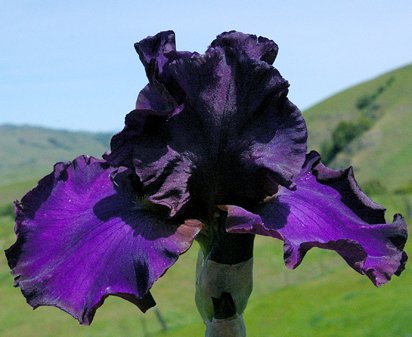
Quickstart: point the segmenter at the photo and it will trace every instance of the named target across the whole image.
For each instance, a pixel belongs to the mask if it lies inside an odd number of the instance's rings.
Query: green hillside
[[[0,186],[14,186],[19,191],[24,191],[26,187],[32,185],[40,178],[51,171],[53,164],[59,161],[69,161],[81,154],[87,154],[99,157],[109,148],[110,134],[102,133],[73,132],[28,126],[0,125]],[[9,197],[16,197],[15,193],[10,188],[0,188],[0,201]]]
[[[406,182],[412,186],[412,65],[408,65],[341,92],[316,105],[304,112],[309,131],[309,147],[314,149],[321,150],[323,157],[327,156],[327,149],[340,142],[344,146],[334,146],[339,152],[329,160],[332,167],[339,167],[354,166],[356,176],[362,185],[367,186],[379,182],[388,186],[391,191],[404,187]]]

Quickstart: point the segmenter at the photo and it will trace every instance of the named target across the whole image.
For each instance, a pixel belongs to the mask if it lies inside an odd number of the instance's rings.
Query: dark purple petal
[[[327,168],[319,162],[319,156],[315,153],[310,153],[301,175],[296,179],[297,191],[282,189],[276,197],[251,212],[236,206],[225,206],[228,212],[227,227],[228,232],[235,233],[252,233],[275,237],[284,241],[285,262],[288,267],[295,268],[300,264],[307,251],[313,247],[335,250],[345,259],[347,263],[357,271],[368,276],[375,285],[379,286],[389,280],[393,274],[399,275],[403,271],[407,257],[403,250],[407,235],[407,227],[401,215],[395,215],[392,225],[384,222],[384,209],[368,198],[359,188],[354,178],[352,170],[336,171]]]
[[[138,49],[146,67],[148,63],[162,64],[161,71],[154,72],[149,84],[139,95],[136,109],[127,116],[125,129],[111,140],[111,151],[105,158],[113,165],[122,165],[135,169],[143,184],[144,192],[149,195],[151,201],[169,207],[171,217],[192,201],[208,210],[214,204],[233,203],[240,205],[260,202],[263,198],[276,192],[279,184],[293,189],[293,177],[300,172],[306,153],[306,126],[299,110],[287,99],[288,83],[275,68],[268,64],[275,56],[277,48],[273,41],[235,32],[221,34],[203,55],[176,52],[169,31],[141,41]]]
[[[156,81],[154,81],[147,85],[140,93],[137,100],[136,105],[136,110],[144,110],[139,113],[144,115],[143,111],[146,111],[146,114],[151,114],[161,116],[166,116],[170,117],[179,112],[180,112],[181,108],[174,99],[169,93],[164,86]],[[145,120],[137,120],[133,123],[143,126]]]
[[[166,54],[176,50],[175,43],[175,35],[173,31],[166,31],[158,33],[154,37],[150,36],[135,44],[135,49],[139,55],[140,59],[146,70],[147,75],[149,79],[153,76],[159,73],[162,73],[163,67],[168,61]]]
[[[160,214],[151,212],[137,196],[130,178],[130,172],[123,168],[115,172],[106,162],[83,156],[70,163],[60,163],[55,165],[54,172],[42,179],[37,187],[28,193],[16,206],[16,224],[17,242],[6,251],[7,259],[15,277],[16,285],[20,287],[29,304],[35,308],[42,305],[50,305],[55,306],[71,314],[83,324],[90,324],[97,309],[108,295],[120,296],[136,304],[143,312],[155,304],[149,290],[153,283],[189,248],[201,225],[198,221],[189,220],[182,224],[166,222]],[[110,176],[116,173],[113,183]]]
[[[269,64],[273,64],[276,58],[278,51],[278,46],[273,41],[261,36],[257,37],[256,35],[244,34],[240,32],[232,31],[228,32],[225,32],[221,34],[211,43],[211,47],[218,47],[229,48],[233,49],[238,52],[247,54],[249,58],[257,60],[261,60]]]
[[[173,31],[165,31],[159,33],[154,36],[150,36],[135,44],[135,48],[139,56],[141,61],[145,68],[148,79],[151,84],[156,83],[161,84],[175,96],[179,96],[180,91],[171,80],[168,69],[168,65],[175,60],[189,58],[197,54],[192,52],[182,51],[176,51],[175,42],[175,35]]]
[[[159,158],[147,166],[147,162],[135,159],[134,163],[136,172],[140,178],[142,183],[145,187],[145,193],[149,194],[148,201],[168,207],[170,210],[170,216],[176,215],[189,199],[189,179],[191,175],[193,165],[190,159],[178,153],[168,146],[166,152]],[[151,156],[148,152],[146,156]]]
[[[186,95],[185,110],[176,117],[176,127],[170,129],[180,135],[184,134],[187,138],[179,143],[191,144],[197,140],[203,148],[189,151],[200,157],[225,158],[231,156],[231,160],[223,164],[225,172],[232,172],[235,166],[244,166],[257,172],[264,172],[271,176],[280,184],[290,187],[293,176],[299,172],[305,158],[306,148],[306,126],[299,110],[286,98],[288,83],[281,76],[277,70],[265,63],[256,61],[244,56],[226,55],[220,48],[208,50],[205,55],[186,60],[179,60],[170,65],[171,73]],[[189,125],[197,128],[197,132],[186,132]],[[233,160],[233,153],[238,155],[237,160]]]
[[[112,165],[133,168],[134,148],[145,127],[150,129],[150,124],[156,124],[157,120],[165,120],[169,117],[182,111],[182,105],[178,103],[173,95],[180,96],[175,92],[180,90],[177,86],[173,91],[173,83],[170,83],[170,76],[167,71],[163,71],[168,64],[177,58],[183,58],[190,57],[193,53],[181,52],[175,52],[175,36],[173,31],[164,31],[152,37],[148,37],[135,44],[135,48],[145,68],[149,82],[141,91],[138,96],[136,103],[136,110],[129,113],[126,117],[124,130],[113,137],[111,143],[111,147],[112,151],[104,155],[105,159],[109,161]],[[171,93],[167,90],[171,88]]]
[[[303,153],[306,152],[306,148],[307,132],[304,120],[298,108],[286,98],[283,98],[280,113],[274,117],[273,115],[257,117],[253,122],[251,129],[254,132],[250,135],[255,139],[250,144],[249,149],[242,154],[243,161],[252,167],[265,171],[266,181],[265,188],[272,185],[271,180],[290,189],[294,188],[293,178],[298,174],[304,161]]]

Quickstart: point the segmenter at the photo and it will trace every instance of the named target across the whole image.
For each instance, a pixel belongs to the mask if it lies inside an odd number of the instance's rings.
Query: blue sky
[[[204,51],[217,34],[232,29],[264,36],[276,41],[280,49],[275,65],[291,84],[289,98],[303,110],[338,91],[384,72],[412,62],[412,1],[390,1],[371,0],[357,1],[214,1],[94,1],[24,0],[14,1],[0,0],[1,9],[0,16],[0,123],[30,124],[75,130],[116,131],[123,127],[124,115],[133,109],[137,93],[147,82],[143,69],[133,47],[134,42],[163,30],[172,29],[176,32],[178,50]]]

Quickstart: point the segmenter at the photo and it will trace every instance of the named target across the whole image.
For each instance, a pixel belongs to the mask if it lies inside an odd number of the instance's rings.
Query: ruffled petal
[[[199,144],[200,148],[190,151],[202,160],[208,156],[214,160],[218,159],[224,181],[228,181],[235,167],[242,167],[244,171],[249,171],[256,175],[265,176],[265,180],[272,183],[257,186],[256,190],[261,191],[276,183],[291,188],[293,177],[299,173],[305,159],[307,134],[305,123],[299,109],[286,98],[289,84],[276,69],[266,63],[249,58],[246,54],[234,54],[224,49],[218,47],[210,49],[203,55],[183,60],[177,60],[170,65],[170,72],[185,94],[185,109],[170,121],[170,133],[176,132],[176,139],[180,137],[180,144]],[[188,132],[189,125],[197,129],[197,132]],[[202,163],[198,166],[208,166]],[[235,188],[231,188],[232,195]]]
[[[194,53],[185,51],[176,51],[175,36],[174,31],[164,31],[152,36],[148,37],[135,44],[135,49],[139,56],[141,61],[145,68],[147,77],[150,83],[155,83],[156,81],[161,84],[175,96],[179,96],[179,88],[171,80],[168,69],[168,65],[175,60],[189,58],[198,53]]]
[[[267,62],[276,55],[277,47],[271,40],[234,32],[220,35],[204,55],[183,53],[175,51],[174,36],[171,32],[164,32],[137,43],[137,49],[146,69],[150,63],[156,69],[149,78],[149,83],[140,93],[137,102],[137,108],[127,116],[124,130],[112,138],[111,151],[103,157],[113,165],[134,168],[142,182],[144,191],[152,202],[166,206],[170,209],[170,216],[174,216],[191,202],[200,206],[205,210],[213,208],[215,204],[234,203],[239,205],[256,204],[277,191],[279,185],[294,189],[293,179],[300,171],[305,159],[307,134],[305,122],[299,110],[287,98],[289,83]]]
[[[147,75],[149,79],[158,74],[162,73],[164,65],[168,62],[167,54],[171,52],[176,50],[175,43],[175,35],[173,31],[164,31],[152,36],[148,37],[139,42],[135,44],[135,48],[140,58],[140,59],[146,70]]]
[[[60,163],[55,165],[54,172],[42,179],[36,188],[29,192],[21,201],[16,203],[16,224],[17,242],[6,251],[9,265],[15,277],[16,286],[20,287],[29,304],[35,308],[42,305],[55,306],[67,312],[84,324],[90,324],[97,309],[109,295],[121,296],[135,304],[144,311],[156,304],[148,291],[152,285],[190,246],[194,238],[201,229],[201,224],[193,219],[181,224],[166,222],[159,212],[152,213],[137,196],[135,189],[140,187],[133,182],[129,171],[124,168],[115,171],[106,162],[83,156],[70,163]],[[113,182],[110,176],[116,173]]]
[[[243,33],[234,31],[226,32],[221,34],[211,43],[211,47],[217,47],[230,48],[240,53],[245,53],[249,58],[263,61],[269,64],[273,64],[276,58],[278,51],[278,47],[275,42],[264,37],[248,34]]]
[[[140,92],[137,98],[136,105],[136,109],[131,112],[126,116],[124,129],[119,133],[113,136],[111,142],[111,151],[104,155],[105,159],[115,166],[125,166],[131,168],[133,167],[134,149],[136,144],[143,133],[149,129],[151,133],[158,132],[162,132],[156,128],[162,128],[164,122],[170,117],[178,113],[182,110],[180,89],[173,83],[167,69],[168,64],[178,58],[185,58],[189,57],[194,53],[184,52],[176,52],[175,43],[175,36],[173,31],[166,31],[158,33],[154,36],[150,36],[135,44],[135,48],[145,68],[149,82]]]
[[[160,156],[157,160],[148,164],[147,157],[152,155],[149,152],[142,160],[134,159],[135,170],[144,186],[144,192],[149,195],[148,200],[156,204],[165,206],[170,210],[169,215],[172,217],[176,215],[189,200],[189,179],[192,173],[193,165],[189,158],[175,151],[167,145],[165,153]]]
[[[356,182],[351,169],[340,171],[331,170],[319,163],[320,156],[312,151],[308,158],[300,175],[296,181],[297,190],[293,192],[285,189],[281,190],[276,197],[251,212],[236,206],[225,206],[228,212],[227,225],[227,231],[235,233],[252,233],[274,237],[284,241],[284,256],[286,265],[291,268],[298,267],[309,248],[316,247],[334,250],[340,254],[350,266],[360,273],[367,275],[376,286],[386,283],[393,274],[399,275],[403,270],[408,256],[403,250],[407,235],[407,227],[401,215],[397,214],[391,224],[385,223],[384,214],[384,209],[368,198],[359,188]]]

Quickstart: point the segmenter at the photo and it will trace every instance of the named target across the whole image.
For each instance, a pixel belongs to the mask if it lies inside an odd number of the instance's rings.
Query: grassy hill
[[[61,161],[69,161],[81,154],[86,154],[100,157],[109,147],[111,134],[102,133],[73,132],[62,130],[56,130],[38,127],[26,126],[0,125],[0,213],[5,212],[4,208],[10,209],[10,205],[11,201],[21,197],[27,191],[35,186],[40,178],[52,171],[54,163]]]
[[[339,151],[330,160],[331,166],[338,167],[354,166],[356,175],[362,186],[378,182],[385,183],[392,191],[405,187],[405,182],[412,186],[412,64],[390,72],[341,92],[316,105],[304,112],[309,131],[309,144],[310,148],[322,150],[324,157],[333,146],[340,142],[343,146],[334,147]]]
[[[0,186],[2,185],[29,180],[42,176],[52,170],[52,166],[55,162],[71,160],[81,154],[87,154],[101,157],[100,156],[109,148],[110,134],[100,133],[74,132],[36,127],[26,126],[0,125]]]

